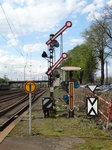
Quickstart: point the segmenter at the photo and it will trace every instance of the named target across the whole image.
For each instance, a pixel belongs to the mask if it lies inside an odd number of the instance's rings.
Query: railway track
[[[8,96],[9,95],[4,96],[0,98],[0,112],[4,109],[11,106],[12,105],[20,100],[20,99],[24,98],[27,94],[26,93],[22,91],[23,92],[18,93],[14,93],[12,96],[12,94]]]
[[[3,103],[14,99],[21,96],[25,95],[25,92],[20,92],[22,93],[18,93],[7,96],[4,96],[0,98],[0,103]]]
[[[14,95],[12,94],[17,93],[24,92],[24,89],[16,89],[14,90],[0,90],[0,97],[8,95],[9,96],[10,95]]]
[[[18,101],[17,101],[11,105],[5,108],[0,111],[0,131],[3,131],[10,123],[21,115],[24,111],[28,109],[29,105],[28,100],[28,94],[26,95]],[[37,99],[47,91],[45,90],[41,90],[39,91],[34,94],[32,94],[32,104],[37,100],[39,100]]]

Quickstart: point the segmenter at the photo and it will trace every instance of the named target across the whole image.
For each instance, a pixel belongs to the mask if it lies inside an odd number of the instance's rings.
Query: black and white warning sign
[[[52,108],[53,104],[53,102],[50,97],[44,97],[42,101],[42,104],[43,110],[50,109]]]
[[[90,91],[94,93],[95,90],[97,86],[95,85],[88,85],[88,87],[90,90]]]
[[[87,97],[87,115],[92,116],[97,116],[98,114],[98,97]]]

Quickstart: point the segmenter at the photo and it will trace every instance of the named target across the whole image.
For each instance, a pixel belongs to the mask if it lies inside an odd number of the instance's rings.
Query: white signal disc
[[[64,58],[64,59],[68,57],[69,56],[65,53],[62,53],[62,58]]]
[[[65,25],[69,28],[70,27],[72,26],[72,22],[71,21],[67,21]]]

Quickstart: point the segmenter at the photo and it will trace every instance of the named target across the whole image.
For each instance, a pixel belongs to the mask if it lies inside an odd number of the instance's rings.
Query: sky
[[[47,71],[48,67],[47,60],[41,57],[42,52],[44,51],[48,52],[48,47],[45,42],[49,39],[49,34],[55,34],[59,30],[65,25],[66,21],[72,21],[72,27],[67,29],[63,34],[63,51],[66,52],[76,46],[84,42],[84,40],[82,36],[82,32],[91,24],[95,16],[97,19],[101,15],[103,8],[107,5],[112,6],[112,0],[54,0],[56,1],[50,0],[1,0],[0,3],[0,77],[7,77],[11,80],[26,80],[41,80],[46,78],[45,72]],[[60,59],[60,47],[55,49],[56,60]],[[111,67],[111,60],[109,63],[109,70]],[[57,39],[60,44],[60,35]],[[111,69],[108,75],[112,74]]]

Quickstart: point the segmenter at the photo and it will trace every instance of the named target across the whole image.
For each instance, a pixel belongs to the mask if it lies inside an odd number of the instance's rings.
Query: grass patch
[[[108,140],[100,139],[86,139],[84,144],[74,144],[73,146],[75,150],[77,148],[79,150],[112,150],[112,141],[110,140],[106,141]]]
[[[54,119],[49,118],[45,119],[44,118],[42,122],[39,126],[38,123],[37,119],[33,120],[32,122],[32,126],[34,129],[35,130],[40,131],[38,132],[42,135],[46,135],[50,136],[51,135],[55,135],[62,136],[62,135],[66,136],[70,136],[74,135],[82,137],[85,136],[85,137],[92,136],[93,138],[97,136],[98,137],[110,137],[109,133],[104,131],[104,130],[99,129],[99,127],[94,123],[86,119],[80,118],[74,117],[76,118],[66,118],[62,117],[60,118],[61,117]]]
[[[28,121],[24,120],[26,121],[23,120],[18,123],[20,124],[17,124],[15,128],[12,130],[8,136],[28,136],[29,134],[28,128],[29,124],[28,126]]]
[[[49,137],[50,136],[61,137],[63,136],[70,137],[74,136],[82,139],[86,142],[82,143],[75,143],[75,141],[74,139],[73,145],[74,149],[85,150],[112,150],[112,141],[109,133],[101,129],[97,126],[93,120],[90,120],[86,117],[88,116],[79,117],[75,116],[75,118],[67,118],[63,117],[55,118],[44,118],[40,120],[42,122],[39,122],[38,117],[38,113],[37,115],[35,111],[33,115],[34,115],[32,122],[32,135],[36,136],[41,135]],[[13,130],[10,134],[9,136],[28,136],[28,118],[21,120],[20,122]]]
[[[76,143],[74,139],[73,144],[74,149],[81,150],[112,150],[112,140],[110,135],[109,132],[102,130],[102,126],[100,125],[96,125],[96,124],[93,118],[88,117],[85,112],[76,112],[75,110],[75,117],[73,118],[69,118],[65,117],[67,116],[66,106],[60,104],[58,107],[60,112],[57,113],[57,118],[40,118],[40,114],[37,112],[32,112],[32,135],[36,136],[41,135],[48,137],[51,136],[59,137],[59,138],[64,136],[67,137],[76,137],[80,139],[82,139],[86,142],[78,143]],[[28,136],[28,129],[29,125],[28,116],[22,120],[12,131],[9,135],[10,136]],[[57,98],[63,95],[64,93],[62,89],[56,89],[54,93],[55,97]],[[65,111],[65,112],[62,111],[66,110]]]

